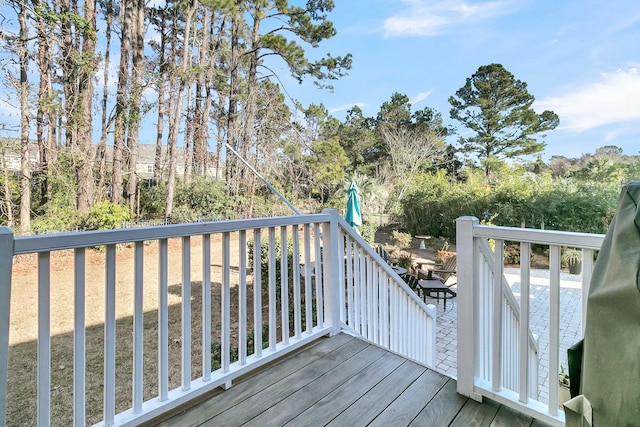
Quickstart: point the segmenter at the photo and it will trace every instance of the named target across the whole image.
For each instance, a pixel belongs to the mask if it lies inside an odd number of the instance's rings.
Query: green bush
[[[404,224],[411,232],[455,239],[456,219],[461,216],[474,216],[480,219],[491,218],[492,223],[500,226],[540,228],[591,233],[605,233],[614,213],[620,188],[614,184],[587,182],[565,179],[553,181],[549,175],[536,175],[515,168],[506,170],[491,186],[483,177],[470,173],[466,182],[455,182],[440,172],[421,176],[403,201]]]
[[[34,233],[38,234],[69,231],[75,227],[77,222],[75,211],[68,208],[64,209],[59,207],[51,203],[45,214],[36,218],[31,221],[31,228]]]
[[[211,356],[212,370],[220,369],[221,364],[222,347],[220,341],[213,340],[211,344]],[[253,329],[249,329],[246,336],[247,354],[250,355],[255,353],[255,335]],[[265,323],[262,328],[262,348],[267,348],[269,344],[269,325]],[[230,346],[230,363],[236,362],[238,359],[238,347],[232,344]]]
[[[163,185],[156,185],[151,187],[145,186],[140,186],[140,213],[142,218],[153,219],[163,218],[165,213],[166,201],[166,187]]]
[[[393,231],[392,232],[392,238],[393,244],[399,248],[400,249],[405,249],[409,247],[412,240],[412,238],[411,234],[405,233],[395,230]]]
[[[366,242],[373,246],[375,242],[375,234],[379,227],[375,224],[370,222],[366,222],[359,227],[359,230],[362,237]]]
[[[261,240],[261,245],[260,249],[261,253],[260,259],[261,261],[261,283],[262,289],[267,290],[269,285],[269,247],[268,240]],[[276,288],[279,292],[280,287],[281,273],[281,264],[280,262],[282,254],[281,241],[279,237],[276,237],[275,246],[275,255],[276,262],[275,264]],[[292,279],[293,269],[293,243],[289,238],[287,241],[287,260],[289,284],[293,283]],[[254,247],[255,243],[253,239],[249,239],[247,242],[248,252],[248,264],[249,268],[253,268],[254,264]]]
[[[115,204],[108,201],[104,201],[96,204],[89,209],[79,220],[79,227],[84,230],[93,230],[112,229],[119,228],[123,222],[127,221],[131,218],[128,209],[124,206]]]
[[[202,178],[197,178],[186,184],[179,185],[176,190],[175,202],[175,206],[185,206],[195,213],[196,217],[211,217],[220,214],[225,214],[233,205],[233,200],[225,194],[226,188],[225,184],[221,181]]]
[[[179,224],[196,222],[198,218],[196,211],[188,206],[182,205],[174,208],[171,214],[171,224]]]

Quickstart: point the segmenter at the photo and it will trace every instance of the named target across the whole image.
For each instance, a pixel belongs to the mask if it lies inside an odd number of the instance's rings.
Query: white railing
[[[526,414],[555,425],[564,425],[564,413],[558,410],[558,398],[557,375],[559,371],[560,349],[560,283],[561,251],[563,247],[582,249],[582,325],[584,325],[585,308],[593,266],[594,251],[600,248],[604,236],[588,234],[479,225],[478,219],[471,217],[462,217],[457,220],[458,296],[458,393],[480,400],[485,396]],[[531,275],[530,258],[532,244],[547,245],[549,252],[549,299],[548,322],[549,328],[548,367],[549,378],[548,401],[544,403],[532,393],[532,381],[538,382],[531,342],[530,314]],[[520,293],[518,309],[513,305],[517,302],[504,280],[504,267],[503,252],[505,242],[515,242],[520,244]],[[494,250],[489,249],[488,240],[493,242]]]
[[[487,334],[479,343],[480,360],[485,362],[480,367],[481,377],[490,377],[495,361],[492,357],[492,323],[495,313],[493,309],[494,303],[492,289],[496,281],[496,277],[501,277],[501,287],[502,291],[501,300],[501,361],[500,365],[502,382],[505,388],[513,390],[520,390],[520,363],[529,363],[527,383],[528,396],[538,398],[538,344],[537,337],[530,331],[524,335],[528,335],[528,357],[525,361],[518,357],[518,353],[510,350],[519,343],[522,331],[521,308],[504,276],[496,276],[496,260],[502,260],[502,256],[495,256],[486,240],[479,240],[478,267],[480,295],[487,299],[480,304],[486,309],[480,310],[478,328]]]
[[[345,283],[345,289],[340,290],[341,303],[339,305],[342,309],[340,318],[347,329],[371,342],[431,367],[435,367],[436,341],[436,313],[435,306],[425,304],[392,269],[344,220],[340,218],[339,257],[345,261],[339,264],[340,283]]]
[[[32,407],[31,413],[21,412],[17,421],[45,426],[61,424],[138,425],[219,387],[229,387],[235,379],[324,335],[348,331],[401,354],[432,366],[435,358],[435,309],[426,306],[332,209],[320,214],[36,236],[14,237],[10,229],[0,226],[0,426],[17,420],[6,417],[19,406]],[[35,403],[7,400],[18,380],[6,381],[21,369],[7,369],[21,362],[11,358],[10,322],[9,313],[22,309],[11,304],[12,260],[27,254],[37,254],[37,284],[32,293],[37,302],[37,373],[23,382],[37,382]],[[70,252],[73,262],[72,292],[65,315],[73,318],[68,346],[73,349],[71,366],[63,371],[71,379],[57,383],[63,374],[54,366],[57,347],[69,330],[61,334],[52,312],[52,299],[61,287],[54,267],[59,255]],[[103,349],[87,345],[95,326],[85,323],[89,313],[96,310],[94,298],[89,296],[97,287],[104,294],[97,310],[102,313]],[[102,247],[103,281],[87,277],[87,258],[95,258],[94,247]],[[52,410],[52,390],[66,394],[70,410]],[[118,301],[123,288],[131,290],[132,307],[122,307]],[[123,277],[123,263],[133,263],[131,277]],[[178,258],[179,272],[167,267]],[[103,382],[86,379],[95,378],[95,368]],[[95,367],[96,353],[101,363]]]

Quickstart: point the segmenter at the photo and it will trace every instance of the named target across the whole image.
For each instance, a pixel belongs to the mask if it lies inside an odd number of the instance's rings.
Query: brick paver
[[[530,326],[533,333],[539,336],[539,400],[546,402],[548,398],[549,382],[548,362],[549,358],[549,333],[548,328],[549,306],[549,272],[545,270],[531,270],[530,302]],[[582,338],[581,324],[582,306],[580,276],[561,272],[560,309],[560,364],[567,368],[567,348]],[[443,310],[442,300],[438,303],[433,299],[427,298],[427,302],[436,305],[437,313],[437,341],[436,370],[453,378],[457,378],[457,298],[453,298],[447,301],[447,311]],[[505,276],[518,300],[520,294],[519,269],[505,269]],[[557,380],[557,375],[553,375],[553,385]],[[460,291],[454,286],[456,292]]]

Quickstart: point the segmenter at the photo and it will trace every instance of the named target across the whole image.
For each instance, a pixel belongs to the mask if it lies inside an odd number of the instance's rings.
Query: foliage
[[[222,352],[222,346],[220,342],[216,340],[212,340],[211,345],[211,356],[212,370],[216,370],[221,368]],[[248,329],[246,337],[246,344],[247,354],[250,355],[255,353],[255,334],[253,329]],[[265,323],[262,326],[262,332],[261,337],[263,349],[268,347],[269,343],[269,325]],[[229,362],[232,363],[238,360],[239,351],[237,346],[233,344],[230,344],[229,356],[230,358]]]
[[[336,188],[343,179],[345,175],[345,169],[349,164],[349,160],[346,156],[343,149],[336,140],[328,140],[314,142],[311,147],[315,156],[309,162],[308,166],[312,177],[314,193],[320,196],[320,201],[324,202],[328,195],[334,193]]]
[[[561,370],[559,374],[559,385],[566,387],[570,387],[570,378],[568,372],[565,371],[564,366],[561,365],[560,368]]]
[[[591,233],[605,233],[614,214],[619,190],[618,186],[610,184],[579,182],[571,179],[553,181],[550,175],[537,175],[525,173],[518,166],[504,170],[492,187],[480,174],[468,173],[466,182],[454,182],[443,171],[433,174],[424,174],[415,184],[402,205],[405,226],[414,233],[418,232],[438,237],[455,238],[455,220],[462,216],[473,216],[483,219],[488,216],[495,225],[518,227],[541,228]]]
[[[196,217],[209,217],[218,214],[226,213],[229,208],[233,205],[233,201],[225,194],[225,185],[222,181],[212,180],[204,178],[197,178],[188,183],[184,183],[177,187],[175,201],[176,207],[185,206],[195,213]],[[173,211],[172,216],[176,213]]]
[[[373,246],[375,240],[375,236],[377,229],[378,231],[378,226],[374,223],[370,222],[364,222],[359,228],[360,233],[363,239],[368,243]]]
[[[367,173],[371,173],[381,151],[375,145],[375,138],[373,124],[373,119],[365,117],[362,111],[358,106],[353,106],[347,113],[344,123],[341,123],[338,130],[340,143],[344,149],[345,153],[350,160],[352,170]]]
[[[412,264],[412,259],[411,254],[405,251],[401,251],[396,254],[397,264],[397,266],[407,269],[407,271],[410,271],[413,265]]]
[[[485,172],[488,176],[492,164],[497,160],[541,152],[546,145],[534,139],[532,135],[554,129],[559,123],[559,117],[553,112],[548,110],[538,115],[531,107],[535,99],[527,90],[527,84],[518,80],[500,64],[491,64],[480,67],[448,101],[452,106],[450,112],[451,118],[457,120],[465,127],[476,133],[472,136],[458,138],[464,152],[476,153],[479,159],[485,162]]]
[[[196,211],[190,207],[185,205],[180,205],[173,209],[172,214],[171,212],[170,223],[175,224],[192,223],[198,221],[198,216]]]
[[[409,247],[411,243],[412,239],[411,234],[406,233],[395,230],[392,233],[392,240],[394,245],[401,249],[405,249]]]
[[[115,204],[108,201],[104,201],[93,205],[87,212],[80,217],[79,222],[79,227],[84,230],[93,230],[114,229],[120,227],[122,223],[129,220],[130,216],[128,210],[125,206]]]
[[[263,290],[267,290],[269,286],[269,246],[268,241],[261,240],[260,251],[261,273],[261,285]],[[276,237],[275,242],[275,252],[273,255],[276,261],[275,264],[276,289],[279,290],[281,286],[281,262],[282,254],[281,241],[279,237]],[[289,238],[287,241],[287,261],[289,284],[292,284],[293,262],[293,243]],[[248,256],[248,264],[249,268],[253,268],[254,262],[255,241],[252,239],[247,240]]]
[[[506,265],[519,265],[521,258],[520,253],[520,249],[519,245],[515,244],[506,244],[504,248],[503,257]]]
[[[48,207],[45,214],[32,220],[31,225],[32,232],[38,234],[59,232],[70,231],[77,223],[75,212],[67,207],[62,207],[55,203],[51,203]]]
[[[163,218],[164,214],[166,202],[166,187],[163,185],[156,185],[151,187],[145,186],[141,187],[140,206],[141,211],[140,214],[142,218],[153,219]]]
[[[574,265],[582,261],[582,250],[574,248],[563,248],[561,256],[561,266],[564,268]]]

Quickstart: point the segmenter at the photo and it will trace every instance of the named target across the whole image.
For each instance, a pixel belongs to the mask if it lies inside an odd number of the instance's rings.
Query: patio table
[[[439,301],[440,293],[444,295],[442,297],[444,301],[444,309],[446,312],[446,305],[447,295],[450,295],[450,297],[454,297],[458,294],[448,287],[444,285],[438,280],[419,280],[418,283],[422,291],[423,295],[427,294],[436,293],[436,300]]]
[[[407,269],[403,268],[404,267],[392,266],[392,269],[400,276],[401,276],[407,273]]]

